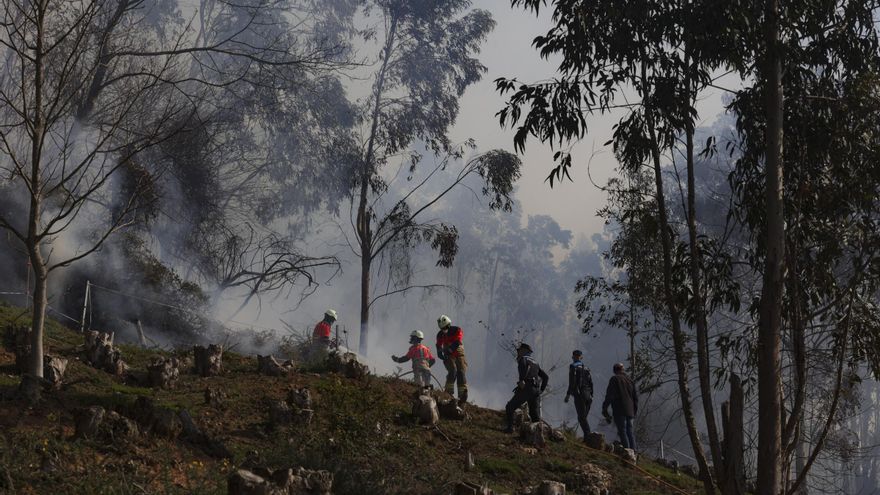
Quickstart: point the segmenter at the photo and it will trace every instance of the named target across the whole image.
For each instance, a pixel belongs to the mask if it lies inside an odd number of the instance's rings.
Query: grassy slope
[[[16,400],[0,401],[0,480],[10,479],[19,493],[225,493],[226,475],[247,457],[259,458],[259,464],[274,468],[292,466],[327,469],[336,473],[336,493],[450,493],[452,485],[459,479],[488,484],[497,491],[513,493],[547,478],[573,484],[576,467],[590,461],[607,469],[614,475],[613,494],[675,493],[607,454],[589,450],[573,439],[550,445],[542,451],[530,454],[514,437],[500,433],[501,412],[471,407],[472,420],[465,422],[442,421],[437,431],[413,425],[407,415],[413,385],[395,379],[374,377],[359,382],[332,374],[298,373],[278,379],[255,374],[255,359],[231,354],[224,355],[225,375],[205,379],[186,373],[175,391],[162,391],[139,387],[78,362],[76,348],[81,342],[78,334],[50,321],[47,331],[48,351],[71,359],[64,387],[33,409]],[[187,409],[204,430],[223,439],[236,456],[232,462],[209,458],[198,449],[183,442],[145,436],[122,448],[92,440],[73,439],[73,408],[95,404],[111,407],[130,404],[140,395],[153,397],[158,404]],[[292,427],[284,431],[266,432],[265,402],[284,398],[289,387],[309,386],[313,395],[315,418],[311,427]],[[700,489],[695,480],[672,473],[650,462],[642,462],[640,467],[693,494]],[[0,349],[0,392],[12,392],[19,380],[12,372],[13,355]],[[137,375],[156,353],[122,345],[124,357]],[[207,386],[222,388],[229,396],[227,408],[219,410],[204,405],[203,392]],[[10,323],[28,324],[23,309],[0,305],[0,331]],[[477,467],[465,471],[466,452],[472,452]]]

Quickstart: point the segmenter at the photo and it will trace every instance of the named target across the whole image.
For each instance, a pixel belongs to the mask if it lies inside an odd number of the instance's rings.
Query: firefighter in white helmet
[[[398,363],[404,363],[412,359],[412,369],[414,377],[414,382],[422,387],[426,387],[430,385],[431,374],[430,369],[436,362],[434,357],[429,348],[421,343],[424,338],[423,332],[416,330],[411,333],[409,341],[410,347],[406,355],[399,357],[392,355],[392,360]]]
[[[468,400],[468,390],[466,377],[467,365],[463,344],[463,331],[460,327],[452,325],[451,319],[445,315],[441,315],[437,321],[439,329],[436,344],[438,356],[443,362],[447,370],[447,374],[445,386],[445,391],[454,396],[456,382],[457,384],[459,401],[463,403]]]

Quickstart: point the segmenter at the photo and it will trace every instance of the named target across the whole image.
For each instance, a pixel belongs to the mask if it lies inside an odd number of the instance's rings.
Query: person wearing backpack
[[[506,413],[506,426],[503,432],[508,433],[513,433],[513,420],[514,412],[524,404],[528,402],[530,421],[535,422],[541,421],[540,404],[540,395],[546,389],[549,377],[532,357],[532,348],[528,345],[522,342],[517,348],[518,381],[513,396],[507,404],[505,409]]]
[[[568,387],[564,401],[566,404],[573,397],[578,420],[584,436],[584,441],[591,430],[588,421],[588,415],[591,407],[593,396],[593,383],[590,371],[582,361],[583,352],[579,350],[574,350],[572,354],[572,362],[569,368],[569,378]]]

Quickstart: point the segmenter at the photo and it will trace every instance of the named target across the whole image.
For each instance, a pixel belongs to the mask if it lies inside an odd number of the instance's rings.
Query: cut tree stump
[[[121,376],[125,371],[127,366],[122,359],[121,353],[113,344],[114,337],[113,333],[105,333],[91,330],[85,333],[85,351],[87,362],[96,368],[100,369],[117,376]]]
[[[222,358],[223,350],[222,346],[215,344],[211,344],[206,347],[198,345],[193,347],[194,355],[194,363],[196,374],[203,377],[216,376],[222,372]]]
[[[175,387],[180,374],[180,363],[178,359],[173,357],[168,358],[160,357],[147,366],[148,376],[148,382],[151,387],[166,389],[171,389]]]

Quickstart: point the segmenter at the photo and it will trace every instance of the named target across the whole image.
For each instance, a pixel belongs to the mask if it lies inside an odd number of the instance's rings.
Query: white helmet
[[[438,318],[437,322],[440,329],[443,329],[451,325],[451,320],[448,316],[444,315],[442,315]]]
[[[333,320],[337,320],[337,313],[336,311],[332,309],[329,309],[325,311],[325,316],[332,318]]]
[[[413,331],[410,335],[410,337],[414,337],[420,340],[424,340],[424,336],[423,332],[416,330],[417,331]]]

